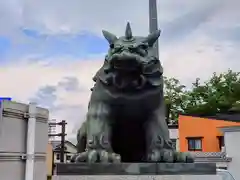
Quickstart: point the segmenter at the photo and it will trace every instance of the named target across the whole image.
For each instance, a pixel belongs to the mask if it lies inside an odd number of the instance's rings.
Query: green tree
[[[164,94],[166,109],[167,118],[170,120],[172,120],[176,121],[178,117],[178,114],[183,111],[182,107],[184,103],[185,93],[186,95],[185,86],[181,84],[179,80],[175,78],[170,78],[164,77]]]
[[[196,79],[196,81],[193,85],[191,90],[186,93],[187,97],[187,104],[184,108],[184,112],[186,113],[202,115],[213,115],[217,113],[225,113],[232,109],[236,109],[238,105],[238,101],[240,100],[240,72],[233,72],[231,69],[226,72],[221,74],[213,73],[213,76],[209,80],[202,84],[200,84],[200,79]]]
[[[234,72],[231,70],[227,70],[229,71],[220,74],[214,73],[210,79],[203,83],[200,83],[200,79],[197,77],[195,81],[190,89],[191,90],[186,90],[186,87],[180,83],[180,81],[174,78],[164,78],[164,82],[165,88],[164,87],[165,97],[165,101],[167,112],[169,119],[177,121],[179,113],[193,114],[198,115],[214,115],[217,113],[225,113],[229,111],[240,111],[240,72]]]
[[[237,101],[237,102],[233,104],[232,108],[229,110],[235,112],[240,112],[240,101]]]

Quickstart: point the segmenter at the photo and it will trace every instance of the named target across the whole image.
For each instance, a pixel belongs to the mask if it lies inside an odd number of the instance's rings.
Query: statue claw
[[[162,150],[155,150],[150,154],[149,155],[149,161],[154,162],[158,162],[175,163],[193,163],[194,161],[194,157],[189,153],[181,152],[177,152],[170,149],[164,149]]]
[[[114,153],[108,152],[104,150],[88,150],[88,151],[80,153],[77,154],[73,156],[71,162],[79,163],[79,162],[96,163],[115,163],[120,163],[121,161],[120,155]]]
[[[176,162],[192,163],[194,163],[194,159],[195,159],[193,155],[189,153],[185,152],[175,152],[175,158]]]

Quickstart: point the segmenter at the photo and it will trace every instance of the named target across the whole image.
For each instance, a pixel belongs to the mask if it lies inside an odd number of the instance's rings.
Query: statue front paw
[[[189,153],[181,152],[177,152],[173,150],[169,149],[163,149],[161,150],[153,150],[148,156],[148,160],[151,162],[158,162],[175,163],[193,163],[194,161],[194,157]]]
[[[71,162],[80,163],[80,162],[95,163],[109,163],[107,162],[114,163],[119,163],[121,162],[121,158],[120,155],[114,153],[108,152],[104,150],[90,150],[80,153],[77,154],[72,157]]]
[[[189,163],[194,163],[194,159],[195,159],[193,155],[191,153],[185,152],[175,152],[175,160],[176,162]]]

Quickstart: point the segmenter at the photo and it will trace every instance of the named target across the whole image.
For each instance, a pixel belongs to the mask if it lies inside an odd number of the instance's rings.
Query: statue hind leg
[[[72,156],[70,161],[73,162],[75,162],[75,160],[78,156],[79,154],[84,152],[86,149],[86,137],[87,139],[86,135],[87,137],[86,126],[86,122],[83,122],[83,123],[79,129],[78,128],[77,137],[77,142],[76,146],[77,150],[77,154],[76,154]]]
[[[165,115],[163,109],[160,107],[151,114],[148,121],[147,130],[147,136],[146,138],[148,147],[147,148],[147,161],[152,162],[193,162],[194,160],[191,154],[178,152],[175,150],[169,136],[169,133],[167,124],[165,120]]]
[[[110,109],[108,105],[104,103],[100,102],[98,103],[91,103],[89,107],[87,115],[86,128],[86,140],[87,140],[86,144],[86,148],[85,152],[81,152],[77,154],[75,158],[75,162],[119,162],[120,160],[120,156],[114,153],[113,152],[112,150],[110,141],[111,131],[109,124],[110,120]]]
[[[86,140],[87,136],[86,125],[87,124],[85,120],[85,123],[84,121],[77,133],[77,146],[76,144],[77,149],[77,153],[80,153],[85,151],[86,149]]]

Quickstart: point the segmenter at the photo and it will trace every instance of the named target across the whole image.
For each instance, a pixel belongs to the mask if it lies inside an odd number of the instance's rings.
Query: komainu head
[[[155,85],[160,83],[156,81],[151,78],[156,78],[156,75],[161,76],[162,74],[162,70],[160,62],[157,58],[152,55],[151,51],[154,44],[158,39],[161,31],[159,30],[144,37],[137,36],[133,36],[131,28],[128,22],[125,31],[125,35],[119,38],[113,34],[107,31],[103,30],[103,34],[105,38],[109,44],[109,50],[105,60],[105,72],[114,74],[113,78],[114,82],[113,84],[120,88],[125,88],[130,85],[140,88],[144,86],[149,79],[150,84]]]

